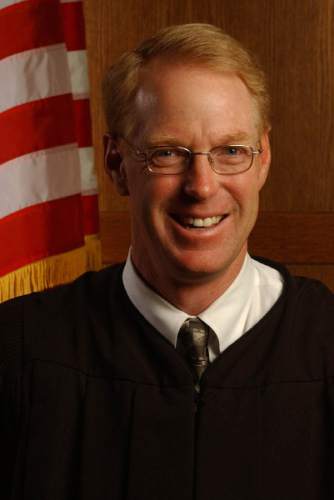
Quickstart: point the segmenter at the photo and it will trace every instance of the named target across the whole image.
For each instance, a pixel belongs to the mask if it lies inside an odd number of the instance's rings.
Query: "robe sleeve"
[[[334,294],[324,287],[320,290],[321,296],[321,300],[318,304],[318,322],[321,326],[322,330],[324,333],[323,342],[323,346],[325,369],[325,377],[334,381]]]
[[[20,430],[20,411],[22,358],[23,348],[23,300],[17,299],[0,305],[0,478],[1,498],[4,500],[11,498],[13,489],[16,457]]]

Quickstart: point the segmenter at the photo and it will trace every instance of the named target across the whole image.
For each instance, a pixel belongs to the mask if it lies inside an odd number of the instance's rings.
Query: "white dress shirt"
[[[238,275],[226,291],[206,309],[196,316],[206,323],[215,334],[209,336],[209,356],[211,362],[223,351],[257,323],[271,308],[280,296],[283,286],[283,278],[278,271],[253,259],[247,253],[242,267]],[[137,273],[131,261],[130,251],[121,277],[127,294],[133,304],[151,325],[176,347],[178,333],[184,321],[191,316],[165,300],[148,286]]]

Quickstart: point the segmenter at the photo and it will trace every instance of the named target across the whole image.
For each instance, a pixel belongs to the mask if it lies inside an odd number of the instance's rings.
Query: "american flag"
[[[74,278],[85,270],[100,267],[100,256],[98,225],[97,182],[94,167],[89,100],[89,89],[82,0],[0,0],[0,302],[16,295],[45,288]]]

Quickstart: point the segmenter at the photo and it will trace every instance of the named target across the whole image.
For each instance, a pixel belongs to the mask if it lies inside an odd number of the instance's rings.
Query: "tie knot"
[[[189,365],[194,377],[195,383],[198,383],[209,362],[208,351],[208,337],[209,333],[207,325],[198,318],[188,318],[183,324],[179,332],[177,342],[177,349],[185,358]]]

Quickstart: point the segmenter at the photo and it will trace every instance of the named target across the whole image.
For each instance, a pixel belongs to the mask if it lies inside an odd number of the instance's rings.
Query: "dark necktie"
[[[198,318],[188,318],[183,324],[178,335],[176,348],[183,356],[186,360],[190,368],[194,378],[195,384],[197,387],[203,373],[209,364],[208,347],[208,342],[209,328]]]

